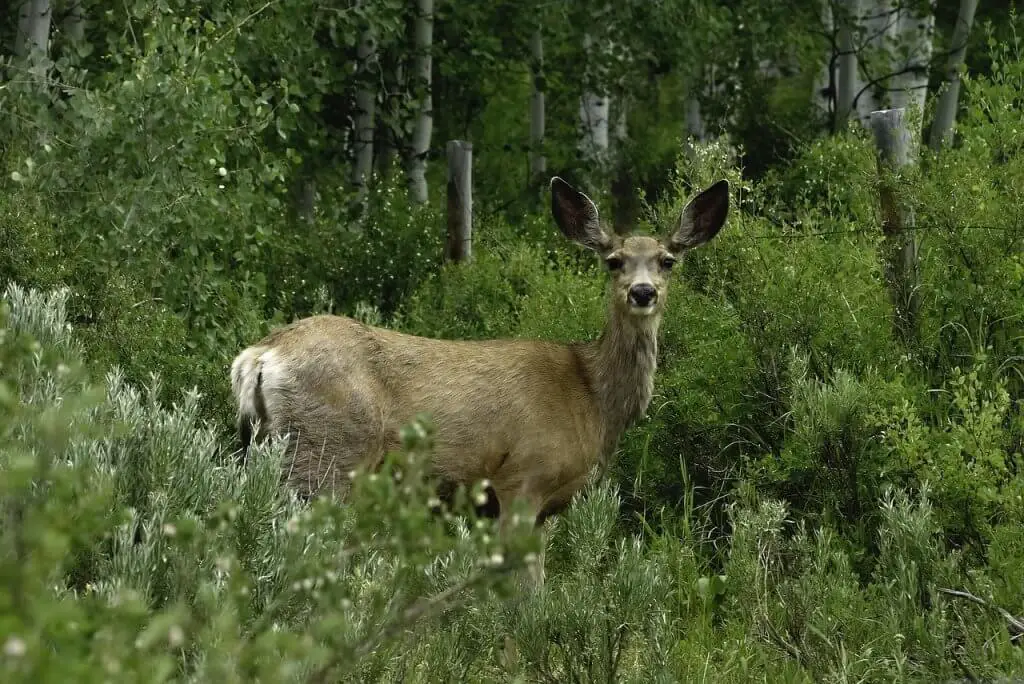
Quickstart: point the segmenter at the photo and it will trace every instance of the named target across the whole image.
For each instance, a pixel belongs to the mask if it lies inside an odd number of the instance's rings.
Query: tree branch
[[[860,96],[871,88],[876,86],[897,76],[923,69],[930,69],[933,62],[948,56],[957,48],[953,48],[949,50],[934,54],[924,63],[909,65],[903,68],[876,78],[871,78],[862,60],[858,60],[858,65],[864,76],[868,79],[864,86],[858,91],[853,100],[853,109],[856,110],[856,106]],[[885,91],[893,91],[899,89],[886,87]]]
[[[1008,623],[1007,629],[1010,634],[1010,640],[1013,641],[1021,640],[1024,636],[1024,619],[1016,617],[1001,607],[988,602],[981,598],[966,591],[956,590],[944,588],[938,588],[939,592],[969,601],[998,612]]]

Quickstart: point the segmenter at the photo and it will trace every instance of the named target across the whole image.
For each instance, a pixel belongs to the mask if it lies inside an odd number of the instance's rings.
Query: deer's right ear
[[[590,198],[556,175],[551,180],[550,185],[552,197],[552,213],[559,228],[566,237],[588,248],[601,253],[606,251],[612,246],[612,238],[601,228],[597,207]]]

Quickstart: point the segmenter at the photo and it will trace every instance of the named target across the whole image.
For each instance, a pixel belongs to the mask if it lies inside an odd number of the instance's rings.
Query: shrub
[[[1009,655],[1005,622],[994,614],[966,616],[964,605],[945,598],[937,589],[950,584],[973,587],[987,582],[981,575],[963,573],[957,555],[945,552],[926,489],[917,500],[898,492],[886,492],[880,501],[881,521],[876,537],[879,550],[873,575],[865,582],[858,581],[848,546],[828,525],[813,531],[789,520],[787,507],[779,501],[748,499],[748,505],[734,508],[734,533],[726,570],[728,575],[727,610],[741,612],[754,627],[757,638],[799,664],[800,671],[813,681],[857,676],[870,679],[951,678],[963,669],[985,677],[1005,676],[1019,667],[1019,655]],[[986,639],[992,639],[991,649],[979,646]]]

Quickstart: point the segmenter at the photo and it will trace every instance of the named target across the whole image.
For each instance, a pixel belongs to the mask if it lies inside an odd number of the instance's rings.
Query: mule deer
[[[503,516],[514,499],[522,499],[538,522],[563,508],[588,481],[593,466],[609,459],[621,434],[643,415],[652,397],[659,323],[664,310],[671,266],[683,252],[707,242],[720,231],[729,210],[729,184],[723,179],[697,195],[684,209],[677,227],[661,240],[644,236],[621,237],[604,230],[592,200],[557,176],[551,179],[551,210],[563,235],[599,254],[610,274],[608,318],[603,332],[596,341],[568,344],[521,340],[453,341],[424,338],[370,326],[343,316],[317,315],[276,330],[234,359],[230,376],[238,412],[238,426],[244,446],[271,433],[288,434],[290,459],[285,477],[306,496],[324,488],[343,498],[349,486],[348,473],[358,466],[376,467],[399,443],[399,429],[419,413],[430,413],[437,430],[432,468],[448,486],[489,479]]]

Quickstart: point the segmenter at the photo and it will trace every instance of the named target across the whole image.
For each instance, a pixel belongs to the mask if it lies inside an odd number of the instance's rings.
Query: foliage
[[[893,331],[892,306],[884,281],[875,147],[864,130],[824,137],[809,98],[824,52],[814,6],[625,2],[587,12],[565,3],[435,4],[435,140],[429,153],[432,201],[411,207],[401,177],[382,166],[364,196],[348,187],[355,91],[380,81],[378,130],[401,154],[408,142],[411,97],[408,2],[132,2],[111,8],[89,0],[84,41],[55,28],[50,61],[35,65],[4,58],[0,97],[0,483],[0,665],[6,681],[126,680],[797,681],[992,679],[1024,672],[1014,616],[1024,615],[1023,266],[1021,260],[1020,56],[1015,15],[972,39],[954,148],[922,153],[898,185],[920,243],[916,340],[906,345]],[[281,321],[332,310],[378,325],[439,338],[593,339],[605,321],[605,275],[598,261],[557,234],[546,203],[526,182],[531,34],[544,38],[549,169],[581,183],[609,218],[635,199],[637,229],[664,234],[696,192],[723,176],[732,184],[731,213],[724,232],[677,264],[661,332],[655,396],[647,415],[624,436],[611,470],[547,526],[547,583],[530,592],[513,579],[539,543],[525,528],[505,537],[467,505],[481,491],[467,491],[451,512],[438,509],[426,467],[431,446],[429,417],[417,418],[380,472],[358,474],[349,502],[300,501],[279,482],[283,444],[266,444],[237,460],[227,369],[233,355]],[[474,259],[442,264],[442,141],[457,137],[474,141]],[[605,85],[628,114],[628,139],[613,142],[617,196],[608,197],[607,169],[582,168],[576,156],[579,87]],[[682,105],[696,91],[719,136],[708,142],[682,141]],[[360,71],[354,47],[367,30],[377,35],[378,57]],[[598,45],[584,56],[584,33]]]
[[[324,287],[333,305],[347,308],[364,301],[389,311],[437,262],[440,240],[431,208],[410,210],[396,183],[379,185],[365,201],[366,221],[348,214],[345,201],[327,202],[312,224],[295,220],[289,210],[293,178],[302,171],[305,152],[288,144],[305,130],[298,101],[310,108],[299,80],[280,74],[272,80],[253,71],[252,39],[275,35],[273,18],[254,12],[251,36],[234,28],[244,17],[212,9],[212,18],[177,20],[176,9],[151,10],[138,5],[123,19],[146,40],[117,42],[114,62],[96,76],[72,56],[58,62],[52,88],[41,91],[27,78],[15,79],[0,92],[0,109],[13,113],[0,121],[6,143],[2,228],[4,257],[0,277],[40,288],[63,284],[72,288],[72,317],[93,341],[86,347],[91,358],[102,364],[118,363],[132,382],[143,383],[158,366],[166,382],[165,401],[191,385],[204,388],[203,412],[218,411],[226,424],[226,388],[219,380],[234,351],[266,329],[267,317],[287,318],[312,307],[316,291]],[[319,192],[324,200],[345,198],[347,190],[333,191],[324,183]]]

